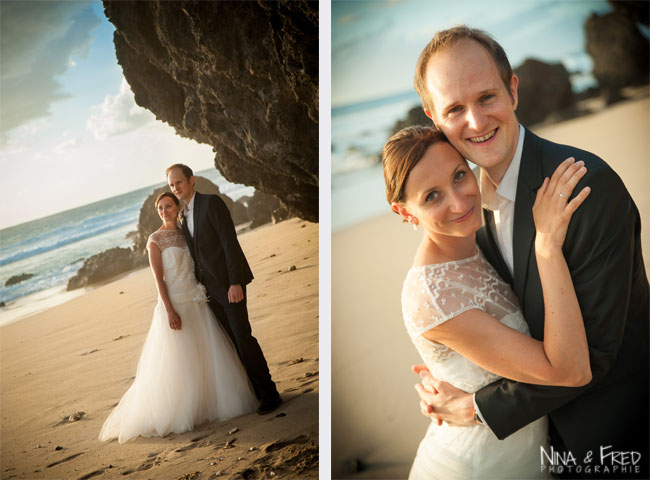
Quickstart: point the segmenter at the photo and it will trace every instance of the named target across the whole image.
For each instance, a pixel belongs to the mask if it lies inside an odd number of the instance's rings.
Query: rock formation
[[[526,126],[530,126],[545,120],[552,114],[564,113],[564,117],[571,116],[575,106],[575,99],[570,80],[569,73],[562,63],[549,64],[535,59],[527,59],[518,67],[513,70],[519,79],[518,88],[518,106],[516,112],[519,122]]]
[[[391,136],[396,133],[400,130],[406,127],[411,126],[420,125],[433,126],[433,123],[431,119],[427,117],[421,105],[417,105],[419,106],[414,107],[409,110],[405,119],[396,121],[392,128],[391,132]],[[381,156],[379,160],[381,161]]]
[[[105,14],[116,27],[114,37],[117,59],[135,95],[135,101],[175,128],[178,134],[213,146],[216,167],[229,181],[253,186],[258,190],[277,196],[292,213],[311,221],[317,221],[318,213],[318,3],[302,0],[276,2],[256,1],[130,1],[104,0]]]
[[[69,279],[66,287],[67,291],[108,280],[118,275],[133,269],[142,267],[146,265],[146,256],[136,256],[132,249],[115,247],[87,259],[79,271],[73,277]],[[141,263],[144,258],[145,264]]]
[[[26,273],[24,273],[19,275],[15,275],[9,278],[5,283],[5,287],[20,283],[34,276],[34,274]]]
[[[636,23],[637,18],[647,21],[647,2],[612,2],[614,6],[619,3],[628,4],[617,8],[613,12],[602,15],[592,14],[585,22],[586,40],[586,50],[593,60],[593,74],[605,94],[609,104],[621,98],[620,88],[631,85],[647,84],[649,79],[650,52],[648,39],[641,33]],[[637,15],[634,8],[635,3],[642,3],[646,13],[643,19],[643,12]]]
[[[250,228],[252,229],[271,222],[277,223],[287,219],[291,216],[287,210],[282,205],[274,196],[265,194],[256,190],[255,194],[248,202],[248,213],[251,220]]]
[[[647,0],[627,0],[623,1],[615,0],[609,0],[608,3],[613,7],[614,11],[628,18],[634,22],[643,24],[649,27],[650,23],[650,9]]]

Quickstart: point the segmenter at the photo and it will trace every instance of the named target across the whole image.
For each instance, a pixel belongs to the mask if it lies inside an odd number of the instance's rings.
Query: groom
[[[252,335],[246,304],[246,286],[253,278],[249,265],[239,244],[233,222],[225,203],[216,195],[207,195],[194,191],[195,180],[192,171],[187,165],[176,164],[167,168],[166,173],[169,186],[174,195],[185,204],[181,214],[182,229],[194,260],[197,280],[207,288],[209,304],[216,317],[233,342],[258,398],[261,402],[257,412],[263,414],[272,412],[280,405],[281,399],[273,382],[264,356],[258,342]]]
[[[421,54],[416,67],[415,84],[426,113],[462,155],[481,167],[481,186],[486,226],[477,233],[477,241],[488,260],[515,291],[533,337],[542,341],[544,334],[544,302],[533,248],[535,233],[532,211],[536,191],[561,161],[569,157],[585,161],[587,173],[574,192],[590,185],[592,194],[573,216],[563,249],[582,311],[589,345],[593,380],[586,387],[574,388],[533,385],[502,379],[470,395],[432,377],[423,365],[414,367],[423,377],[423,385],[416,386],[427,414],[459,426],[482,424],[502,440],[544,414],[549,416],[552,446],[560,455],[550,462],[540,453],[540,469],[569,478],[648,478],[648,439],[649,289],[641,249],[639,212],[620,178],[603,160],[586,151],[546,141],[518,124],[516,116],[518,81],[501,46],[484,32],[461,26],[437,33]]]

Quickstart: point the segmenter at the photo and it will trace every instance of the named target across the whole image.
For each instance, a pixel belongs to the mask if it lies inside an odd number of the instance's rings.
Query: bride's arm
[[[167,312],[169,324],[172,330],[180,330],[182,326],[181,318],[174,309],[169,297],[164,277],[162,262],[161,250],[156,243],[151,242],[148,249],[149,261],[156,284],[159,295]]]
[[[583,320],[569,271],[561,248],[563,243],[570,218],[589,193],[589,188],[584,189],[570,202],[559,194],[570,195],[578,181],[586,172],[581,165],[566,161],[556,170],[549,182],[547,178],[538,192],[533,211],[537,233],[535,243],[535,250],[545,303],[545,326],[543,343],[504,325],[487,313],[476,309],[467,311],[424,333],[425,338],[444,344],[486,369],[507,378],[523,382],[545,385],[582,386],[591,380],[589,354]]]

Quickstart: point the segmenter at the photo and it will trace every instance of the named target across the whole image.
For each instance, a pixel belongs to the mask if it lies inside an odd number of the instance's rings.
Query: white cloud
[[[73,56],[85,58],[92,42],[91,32],[100,24],[100,19],[93,12],[89,1],[67,2],[43,2],[2,0],[0,4],[0,83],[2,91],[2,123],[0,127],[0,140],[6,142],[6,133],[35,119],[49,115],[51,104],[68,96],[57,79],[74,63]]]
[[[87,123],[87,129],[92,132],[97,140],[103,140],[109,137],[126,133],[152,122],[155,118],[151,112],[139,106],[135,103],[134,96],[126,80],[123,77],[119,92],[116,96],[110,95],[106,96],[103,104],[91,108],[99,112],[89,117]]]
[[[58,145],[54,148],[55,153],[56,153],[60,155],[67,152],[77,146],[79,142],[78,143],[78,138],[74,137],[64,141],[64,142]]]

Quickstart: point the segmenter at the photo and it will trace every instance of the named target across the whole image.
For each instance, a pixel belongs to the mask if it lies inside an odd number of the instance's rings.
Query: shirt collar
[[[516,194],[517,184],[521,161],[525,131],[524,127],[519,125],[519,136],[516,150],[513,158],[504,175],[502,180],[496,189],[494,184],[490,181],[481,169],[480,181],[482,200],[482,206],[491,210],[497,210],[502,200],[504,199],[511,202],[515,202]]]
[[[192,196],[191,200],[190,201],[185,207],[185,213],[188,214],[193,210],[195,195],[196,195],[196,191],[195,191]]]

